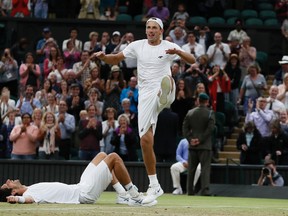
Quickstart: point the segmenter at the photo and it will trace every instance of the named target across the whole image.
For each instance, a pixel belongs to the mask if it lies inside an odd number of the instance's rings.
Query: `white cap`
[[[118,31],[114,31],[112,34],[112,36],[116,35],[121,36],[121,33]]]
[[[147,23],[151,21],[155,22],[159,25],[162,30],[163,28],[163,23],[161,19],[154,17],[152,17],[148,19],[146,23],[147,26]]]
[[[288,56],[283,56],[282,59],[282,61],[279,61],[279,64],[288,64]]]

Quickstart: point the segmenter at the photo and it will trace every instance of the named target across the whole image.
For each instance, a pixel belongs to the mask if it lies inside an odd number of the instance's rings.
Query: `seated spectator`
[[[62,46],[62,52],[66,51],[68,49],[67,45],[68,41],[70,41],[71,40],[73,45],[74,45],[75,50],[77,50],[81,52],[82,50],[82,41],[77,39],[79,30],[76,28],[72,27],[70,30],[70,38],[63,41]]]
[[[115,147],[114,152],[116,152],[123,160],[124,161],[137,161],[138,159],[136,151],[137,147],[138,149],[137,142],[137,137],[135,133],[131,127],[129,126],[130,124],[129,117],[125,114],[121,114],[118,118],[117,120],[119,125],[114,131],[113,135],[111,139],[111,144]]]
[[[37,108],[41,108],[42,106],[39,100],[35,98],[34,99],[34,95],[33,86],[29,85],[27,85],[26,88],[24,95],[25,96],[21,95],[16,104],[16,108],[18,108],[19,109],[21,114],[26,113],[30,113],[28,114],[32,115],[34,109]]]
[[[283,79],[286,73],[288,73],[288,55],[284,56],[286,55],[283,56],[281,61],[278,61],[281,66],[282,67],[278,70],[276,72],[274,77],[275,77],[273,81],[273,85],[277,85],[278,86],[283,83]]]
[[[106,47],[105,52],[106,54],[110,54],[110,53],[114,52],[115,48],[120,44],[121,38],[121,33],[118,31],[114,31],[112,34],[112,36],[110,42],[109,41]]]
[[[286,112],[286,108],[284,104],[280,101],[277,99],[278,93],[279,95],[279,90],[277,86],[273,85],[272,85],[269,90],[269,97],[267,99],[267,104],[265,109],[267,110],[271,110],[273,111],[275,116],[278,118],[281,112]]]
[[[90,32],[89,35],[89,41],[87,41],[84,43],[84,47],[83,50],[88,51],[91,55],[96,46],[98,42],[99,33],[97,32]]]
[[[113,21],[117,20],[116,19],[116,16],[115,9],[111,7],[107,7],[104,9],[104,13],[101,15],[100,16],[100,20]]]
[[[265,160],[264,162],[264,166],[261,171],[261,174],[258,180],[258,185],[261,186],[280,186],[278,187],[284,186],[284,180],[282,176],[277,172],[275,162],[272,160]]]
[[[10,92],[12,96],[17,97],[18,95],[18,66],[17,62],[13,57],[11,52],[9,48],[5,48],[0,60],[0,71],[1,75],[0,80],[0,89],[5,88],[3,87],[9,88]]]
[[[129,125],[134,131],[134,132],[138,134],[138,117],[137,113],[133,112],[131,109],[131,102],[128,98],[124,98],[121,103],[122,109],[118,112],[118,116],[120,116],[122,114],[126,114],[130,121],[130,125]]]
[[[130,101],[130,109],[132,112],[137,114],[138,112],[138,94],[137,79],[134,75],[132,78],[131,76],[129,83],[128,82],[128,87],[123,89],[121,92],[120,99],[121,104],[124,98],[128,98]]]
[[[200,56],[199,56],[197,60],[198,65],[200,73],[204,74],[204,75],[208,76],[210,73],[211,68],[209,64],[209,57],[205,54]]]
[[[281,125],[279,120],[273,120],[270,125],[271,135],[267,138],[266,143],[266,153],[265,160],[271,159],[274,160],[277,165],[288,165],[288,137],[281,129]]]
[[[180,183],[180,173],[187,171],[188,165],[188,147],[189,143],[188,143],[187,139],[181,139],[179,143],[176,152],[176,158],[177,162],[173,164],[172,165],[170,168],[171,178],[172,176],[173,187],[176,189],[171,193],[175,195],[179,195],[183,194],[183,190]],[[196,170],[196,172],[194,177],[193,186],[195,187],[197,183],[200,176],[201,171],[201,167],[200,162]]]
[[[48,93],[47,100],[48,104],[47,102],[47,106],[43,107],[46,112],[52,112],[54,115],[58,113],[59,111],[59,107],[56,100],[56,96],[54,94],[50,93]]]
[[[286,110],[284,111],[282,111],[279,116],[279,118],[281,129],[286,136],[288,136],[288,115]]]
[[[171,31],[170,31],[169,35],[172,39],[174,43],[181,47],[186,43],[186,33],[181,27],[175,27],[175,29]],[[185,32],[185,34],[183,33]]]
[[[100,4],[100,0],[93,0],[87,1],[84,0],[80,1],[81,6],[80,11],[78,17],[80,19],[99,19],[100,17],[100,13],[99,8]]]
[[[95,68],[91,68],[90,73],[90,77],[85,80],[84,83],[84,91],[87,95],[91,88],[97,88],[100,92],[103,96],[103,94],[105,90],[105,80],[100,78],[100,70],[98,66],[93,67]],[[100,96],[99,99],[101,98]]]
[[[259,67],[257,64],[253,64],[248,67],[248,75],[246,75],[242,83],[240,90],[239,96],[238,103],[241,103],[243,99],[243,107],[245,115],[247,113],[248,105],[248,101],[250,100],[252,101],[254,106],[253,107],[252,112],[255,108],[256,103],[256,99],[261,96],[262,96],[264,90],[267,90],[267,85],[265,77],[261,74],[259,73],[261,72]]]
[[[107,154],[114,152],[115,146],[114,147],[111,143],[111,139],[113,135],[114,130],[117,128],[118,128],[119,124],[117,120],[117,113],[115,109],[110,107],[106,108],[104,116],[104,117],[106,120],[102,122],[102,132],[103,136],[101,148],[101,153],[102,151],[105,152]]]
[[[61,135],[61,132],[55,116],[53,112],[48,111],[44,113],[43,119],[41,125],[39,129],[38,137],[37,138],[40,143],[38,154],[39,159],[59,159],[59,148],[58,146],[59,142],[56,142],[60,139]]]
[[[209,46],[213,44],[213,37],[208,26],[196,26],[195,25],[194,30],[196,34],[196,42],[202,45],[204,49],[205,53],[206,53],[209,47]]]
[[[170,12],[168,8],[164,6],[164,1],[162,0],[157,0],[156,6],[154,6],[151,8],[149,10],[146,15],[146,18],[155,17],[156,17],[162,20],[164,22],[162,23],[167,23],[170,17]]]
[[[185,4],[181,3],[179,3],[177,9],[177,10],[172,17],[172,21],[173,20],[181,19],[187,21],[189,17],[189,15],[187,11],[186,10]]]
[[[40,75],[41,73],[39,65],[34,63],[34,55],[30,52],[28,52],[25,57],[25,63],[23,63],[21,64],[19,69],[20,81],[20,91],[23,90],[24,90],[25,86],[29,85],[33,87],[35,89],[33,90],[38,90],[40,86]]]
[[[50,49],[50,53],[48,58],[45,58],[44,63],[44,72],[45,78],[47,78],[50,72],[55,71],[57,67],[57,60],[60,55],[60,53],[59,48],[55,47],[51,47]]]
[[[102,121],[103,106],[103,102],[98,99],[101,97],[101,93],[99,92],[97,88],[91,88],[88,93],[89,100],[84,101],[85,108],[87,109],[87,107],[91,105],[95,105],[97,107],[96,116],[96,117],[98,121]]]
[[[80,141],[79,152],[79,159],[82,160],[92,160],[100,151],[100,141],[102,138],[102,124],[100,120],[99,122],[96,118],[97,107],[93,104],[92,104],[87,107],[88,119],[82,120],[80,120],[79,125],[79,137]]]
[[[248,122],[244,125],[243,130],[239,135],[236,144],[237,149],[241,151],[240,158],[240,163],[243,164],[260,164],[261,162],[262,157],[261,152],[262,146],[261,148],[262,142],[262,138],[259,132],[255,126],[253,122]]]
[[[39,131],[37,127],[33,125],[29,124],[31,123],[31,114],[27,113],[23,113],[22,116],[22,124],[20,125],[16,125],[12,130],[10,135],[10,139],[13,143],[13,149],[11,155],[11,159],[25,160],[34,159],[36,158],[36,144],[37,136]]]

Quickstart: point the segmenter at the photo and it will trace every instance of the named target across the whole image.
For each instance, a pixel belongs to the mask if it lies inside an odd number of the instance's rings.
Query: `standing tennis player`
[[[144,162],[149,179],[149,186],[146,198],[144,198],[143,203],[151,203],[164,193],[158,181],[156,173],[156,160],[153,148],[154,140],[154,134],[157,122],[158,113],[166,107],[169,107],[175,98],[175,84],[171,76],[171,72],[170,67],[173,61],[173,60],[181,58],[186,62],[192,64],[196,61],[192,54],[184,52],[179,46],[175,44],[162,39],[163,29],[163,24],[161,19],[152,17],[146,23],[146,31],[147,39],[135,41],[131,43],[122,51],[116,54],[106,54],[101,51],[93,54],[98,58],[108,64],[115,65],[128,57],[137,59],[138,83],[139,89],[138,118],[138,122],[140,141]]]

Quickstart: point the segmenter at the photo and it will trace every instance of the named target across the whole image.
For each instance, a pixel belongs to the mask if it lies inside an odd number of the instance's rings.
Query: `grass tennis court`
[[[88,216],[92,215],[109,216],[134,216],[136,215],[149,216],[153,215],[162,216],[178,215],[201,216],[211,215],[216,216],[233,216],[237,215],[248,216],[272,216],[276,215],[281,216],[288,216],[288,209],[287,200],[283,199],[262,199],[248,198],[214,197],[188,196],[186,195],[174,196],[170,194],[165,194],[158,199],[158,205],[151,207],[132,207],[124,205],[119,205],[115,204],[115,200],[116,194],[113,192],[104,192],[97,203],[93,205],[51,204],[16,204],[0,203],[0,215],[3,216],[20,216],[24,215],[35,216],[49,216],[47,215],[60,216],[82,215]]]

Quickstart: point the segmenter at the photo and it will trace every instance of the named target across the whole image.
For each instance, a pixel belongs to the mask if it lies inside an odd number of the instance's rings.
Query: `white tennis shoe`
[[[159,183],[158,185],[154,186],[149,186],[148,191],[147,189],[147,194],[143,200],[142,203],[144,204],[148,203],[152,203],[154,201],[160,196],[164,193],[164,192],[161,187]]]

